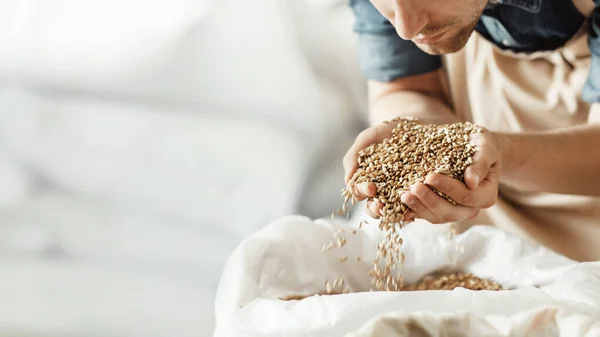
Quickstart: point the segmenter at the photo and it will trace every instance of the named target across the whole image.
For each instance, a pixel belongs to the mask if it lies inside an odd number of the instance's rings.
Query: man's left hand
[[[423,183],[417,183],[401,196],[401,201],[409,207],[417,218],[421,218],[435,224],[454,222],[475,217],[481,209],[489,208],[494,205],[497,199],[500,175],[501,157],[500,143],[496,136],[487,130],[472,137],[471,142],[475,149],[475,153],[473,157],[473,163],[465,171],[465,183],[442,174],[434,173],[428,175]],[[438,191],[448,196],[458,204],[454,205],[431,190],[428,186],[433,187]]]

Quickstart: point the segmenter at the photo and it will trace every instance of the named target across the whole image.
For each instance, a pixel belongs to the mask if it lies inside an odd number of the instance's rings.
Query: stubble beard
[[[485,7],[484,6],[470,16],[470,23],[459,31],[453,36],[432,44],[421,44],[415,43],[421,50],[431,55],[451,54],[460,51],[465,46],[473,32]]]

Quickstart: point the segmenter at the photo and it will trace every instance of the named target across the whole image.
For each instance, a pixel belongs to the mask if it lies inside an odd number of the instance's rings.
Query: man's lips
[[[446,29],[441,32],[431,36],[419,36],[413,39],[412,41],[419,44],[432,44],[437,42],[441,40],[449,29],[450,28]]]

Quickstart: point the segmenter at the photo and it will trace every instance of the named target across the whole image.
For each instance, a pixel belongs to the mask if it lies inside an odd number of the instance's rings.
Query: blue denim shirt
[[[528,52],[557,49],[565,44],[580,28],[586,18],[575,7],[571,0],[496,0],[487,6],[475,28],[477,32],[500,48],[521,52]],[[427,54],[416,47],[414,43],[400,38],[391,23],[376,10],[369,0],[349,0],[356,17],[354,31],[359,35],[359,51],[362,71],[370,79],[386,82],[407,76],[425,73],[441,67],[441,57]],[[590,72],[582,93],[584,100],[591,103],[600,102],[600,13],[599,0],[595,0],[596,7],[590,19],[588,44],[592,55]]]

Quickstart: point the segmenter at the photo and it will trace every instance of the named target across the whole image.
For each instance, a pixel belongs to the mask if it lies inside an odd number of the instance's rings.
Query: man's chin
[[[454,43],[446,43],[442,42],[431,44],[421,44],[415,43],[417,47],[426,53],[432,55],[437,55],[450,54],[455,53],[459,51],[466,45],[466,40],[465,43],[460,44]]]
[[[474,30],[475,25],[473,24],[472,26],[462,30],[457,34],[432,44],[423,44],[415,43],[419,49],[431,55],[435,55],[450,54],[455,53],[461,50],[467,43]]]

